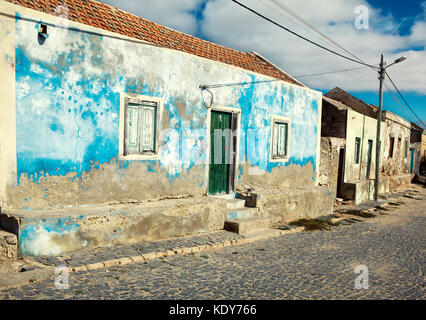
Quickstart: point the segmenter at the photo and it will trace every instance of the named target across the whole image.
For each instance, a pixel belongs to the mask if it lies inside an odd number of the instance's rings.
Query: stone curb
[[[287,234],[291,234],[303,231],[305,227],[301,227],[290,230],[285,230],[271,229],[271,233],[255,238],[250,238],[250,237],[232,240],[228,240],[221,242],[174,249],[165,251],[147,253],[135,256],[123,258],[104,261],[76,267],[69,267],[67,272],[85,272],[89,270],[96,270],[136,263],[146,262],[152,260],[169,256],[178,255],[182,255],[212,250],[216,250],[227,247],[246,244]]]

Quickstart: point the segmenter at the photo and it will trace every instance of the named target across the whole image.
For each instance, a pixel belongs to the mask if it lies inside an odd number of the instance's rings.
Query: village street
[[[80,273],[70,273],[68,290],[59,290],[55,288],[53,279],[0,291],[0,299],[425,299],[424,284],[424,265],[426,214],[426,189],[422,189],[415,198],[401,197],[394,201],[383,214],[372,218],[358,218],[361,222],[336,226],[327,231],[301,232],[243,245],[186,255],[178,255],[146,262]],[[358,276],[366,276],[365,270],[355,273],[356,267],[361,265],[368,267],[368,289],[355,289],[355,281]]]

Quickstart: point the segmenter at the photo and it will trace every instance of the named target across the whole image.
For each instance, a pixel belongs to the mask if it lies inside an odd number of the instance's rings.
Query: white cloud
[[[201,4],[202,0],[153,0],[105,0],[101,2],[112,5],[142,17],[186,33],[195,34],[197,27],[197,23],[196,19],[191,12],[196,9]]]
[[[403,36],[398,35],[397,31],[400,24],[385,10],[374,8],[365,0],[329,0],[325,3],[314,0],[280,0],[284,4],[335,41],[368,63],[378,65],[381,53],[385,54],[388,63],[405,54],[409,59],[399,65],[392,66],[389,71],[400,89],[424,94],[426,90],[426,73],[419,70],[426,70],[426,24],[422,13],[416,18],[410,34]],[[208,0],[203,13],[204,19],[200,23],[203,36],[214,42],[245,51],[256,51],[294,76],[351,68],[358,65],[320,49],[296,37],[247,11],[229,0]],[[118,6],[123,9],[181,31],[193,34],[197,29],[197,21],[192,13],[199,7],[203,0],[181,0],[177,1],[163,0],[128,0],[124,1],[106,0],[104,2]],[[299,79],[312,88],[329,89],[338,86],[350,91],[376,91],[378,86],[377,75],[369,68],[354,71]],[[319,36],[311,33],[307,27],[291,22],[288,14],[274,6],[271,0],[240,0],[246,5],[262,13],[287,27],[329,48],[348,55]],[[355,8],[360,5],[369,7],[369,30],[357,30],[354,23],[356,18]],[[422,5],[426,11],[426,0]]]
[[[426,42],[426,24],[422,21],[415,22],[410,35],[402,36],[385,31],[396,29],[397,25],[391,16],[382,14],[381,10],[374,9],[365,0],[328,0],[326,5],[321,5],[315,0],[288,0],[284,3],[295,12],[335,41],[368,63],[378,65],[382,51],[388,63],[403,55],[407,56],[408,60],[389,69],[393,79],[399,84],[400,89],[426,93],[426,73],[419,70],[426,70],[426,51],[415,51],[406,48],[415,47],[424,47]],[[206,6],[202,31],[213,41],[245,51],[256,51],[281,67],[287,72],[295,76],[356,67],[357,65],[316,47],[265,21],[228,0],[211,0]],[[336,86],[352,91],[365,90],[369,91],[376,90],[378,86],[377,76],[371,69],[367,68],[358,71],[300,79],[312,88],[330,89]],[[295,31],[331,49],[336,50],[343,54],[349,55],[307,31],[306,27],[301,27],[288,20],[290,16],[273,5],[271,1],[243,0],[244,4],[260,12]],[[370,28],[366,30],[357,30],[354,25],[356,16],[355,9],[359,5],[366,5],[369,9]],[[269,9],[265,4],[271,6],[274,10]]]

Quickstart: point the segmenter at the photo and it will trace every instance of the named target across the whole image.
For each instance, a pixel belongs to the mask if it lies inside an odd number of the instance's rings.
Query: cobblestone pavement
[[[164,251],[179,248],[190,247],[196,245],[203,245],[221,242],[228,240],[233,240],[243,238],[243,237],[237,234],[224,231],[220,231],[207,234],[172,239],[152,242],[142,242],[131,245],[115,246],[116,247],[109,246],[97,248],[87,251],[83,250],[56,257],[48,256],[34,257],[33,259],[38,262],[48,266],[54,266],[63,265],[71,267],[75,267],[92,263],[135,256],[147,253]]]
[[[218,250],[186,255],[178,255],[137,264],[70,274],[69,289],[59,290],[55,288],[53,280],[38,282],[17,288],[0,291],[0,299],[273,299],[425,299],[423,266],[425,262],[426,188],[415,198],[401,197],[380,215],[370,219],[356,217],[363,222],[342,224],[327,231],[305,232],[286,235],[245,245],[228,247]],[[355,289],[355,280],[359,275],[353,270],[360,265],[368,266],[368,289]],[[111,247],[110,251],[120,250]]]

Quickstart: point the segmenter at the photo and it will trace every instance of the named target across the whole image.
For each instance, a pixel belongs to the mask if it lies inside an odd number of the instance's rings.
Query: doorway
[[[210,154],[208,186],[208,191],[209,195],[216,195],[227,194],[233,192],[235,188],[234,184],[235,176],[236,159],[237,151],[236,153],[238,143],[236,134],[238,114],[232,112],[212,111],[211,110],[210,133]]]
[[[337,197],[342,198],[343,198],[342,193],[342,187],[344,182],[345,164],[345,147],[340,147],[339,154],[339,158],[337,184]]]
[[[410,149],[410,173],[413,174],[414,172],[414,155],[415,149]]]
[[[366,179],[368,180],[370,177],[371,166],[372,158],[373,140],[368,140],[368,150],[367,157],[366,174]]]

